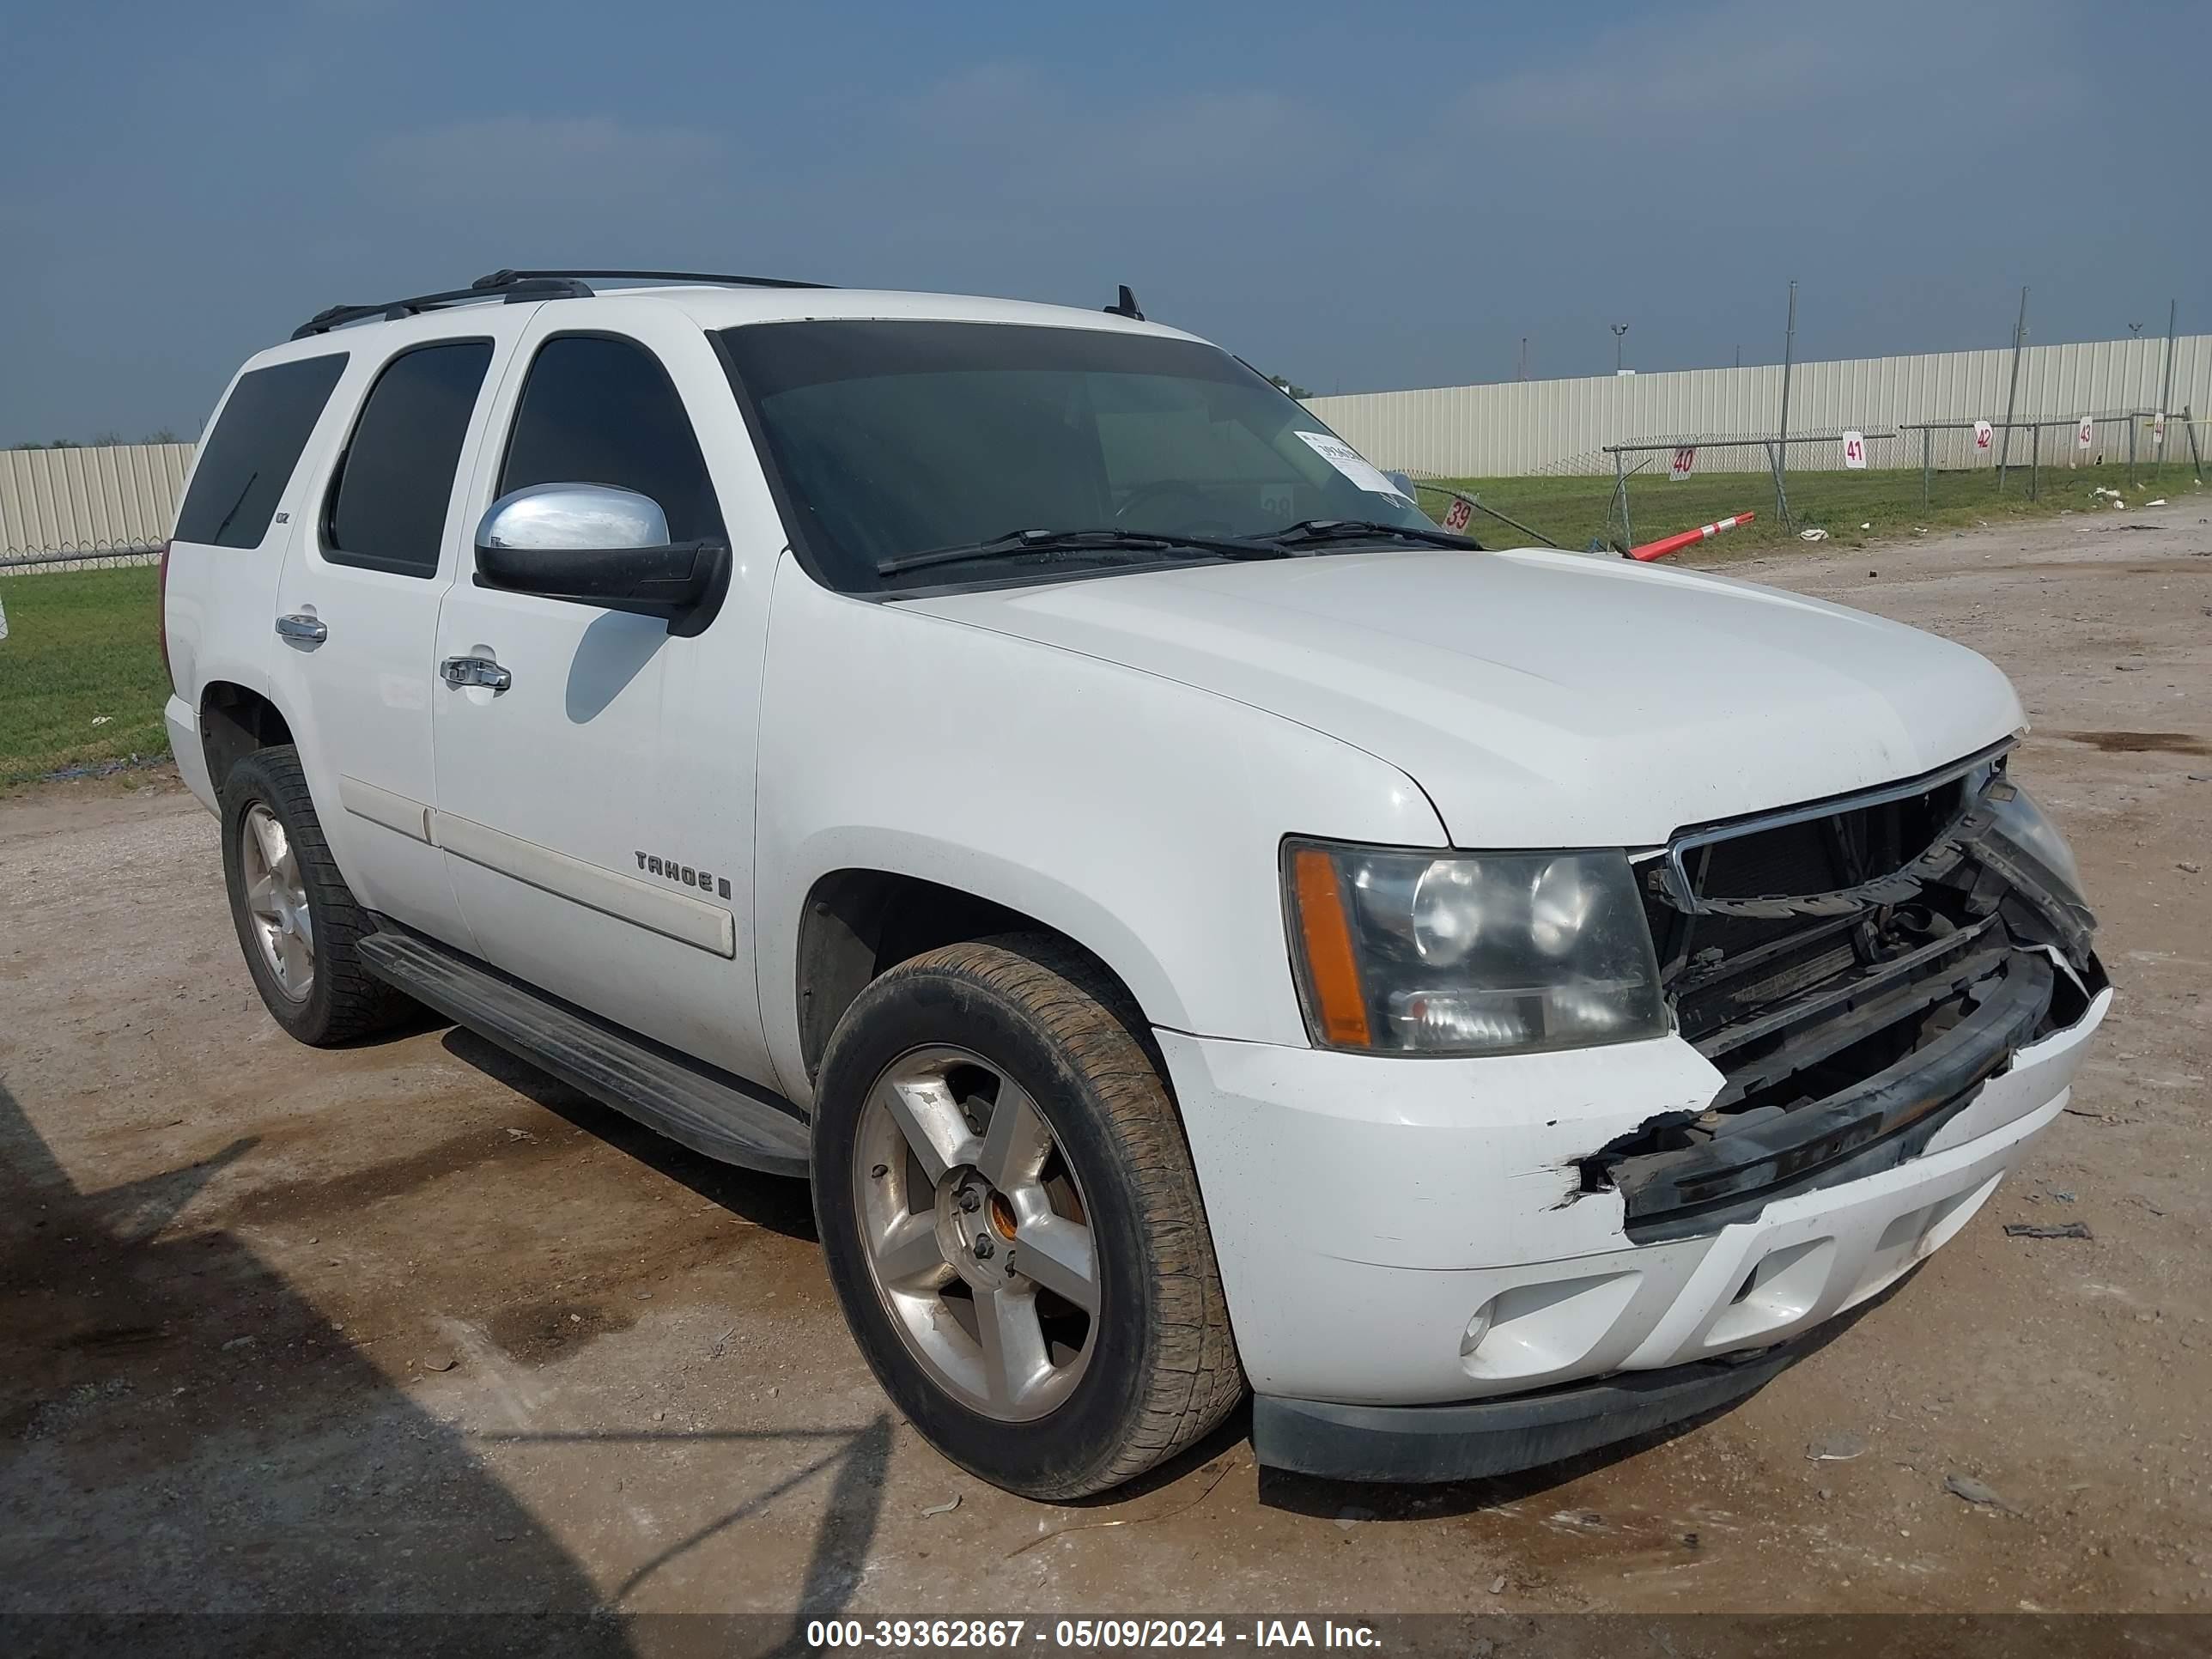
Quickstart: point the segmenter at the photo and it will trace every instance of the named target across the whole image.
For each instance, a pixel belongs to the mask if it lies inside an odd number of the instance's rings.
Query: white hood
[[[1512,552],[1377,551],[1130,574],[908,601],[920,610],[1124,665],[1275,712],[1390,761],[1428,792],[1457,847],[1656,846],[1678,828],[1828,796],[1928,771],[2000,740],[2025,723],[2012,687],[1986,659],[1942,639],[1868,615],[1750,584],[1627,562],[1529,550]]]

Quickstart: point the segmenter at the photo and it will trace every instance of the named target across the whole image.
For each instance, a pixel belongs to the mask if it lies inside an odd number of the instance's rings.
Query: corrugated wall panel
[[[181,444],[0,451],[0,562],[72,552],[151,550],[167,538],[195,447]]]
[[[1505,476],[1545,471],[1610,471],[1603,445],[1772,434],[1780,414],[1781,366],[1747,367],[1310,398],[1308,406],[1379,465],[1440,476]],[[2004,421],[2014,354],[2000,348],[1961,352],[1797,364],[1791,373],[1790,431],[1798,434],[1889,431],[1911,421]],[[2027,348],[2021,355],[2017,420],[2069,422],[2042,432],[2039,448],[2045,462],[2078,458],[2070,423],[2084,415],[2106,418],[2156,410],[2165,398],[2166,340],[2147,337]],[[2212,413],[2212,335],[2176,340],[2170,412]],[[1707,441],[1698,459],[1699,470],[1758,471],[1768,464],[1762,447],[1725,448]],[[1868,442],[1874,466],[1918,465],[1923,451],[1917,432]],[[1937,466],[1978,465],[1969,430],[1936,433],[1929,448]],[[2088,459],[2125,460],[2128,422],[2100,420]],[[1793,471],[1840,468],[1841,446],[1792,444],[1788,464]],[[2013,434],[2013,458],[2024,465],[2035,444],[2024,427]],[[2154,458],[2146,423],[2136,430],[2139,460]],[[2187,443],[2176,425],[2171,442],[2185,456]]]

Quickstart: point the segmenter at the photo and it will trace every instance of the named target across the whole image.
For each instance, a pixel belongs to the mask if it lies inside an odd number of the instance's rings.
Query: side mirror
[[[591,483],[547,483],[516,490],[493,502],[476,532],[477,585],[666,620],[672,634],[689,637],[704,630],[726,592],[732,561],[726,544],[714,540],[670,543],[665,513],[650,497],[624,489]]]

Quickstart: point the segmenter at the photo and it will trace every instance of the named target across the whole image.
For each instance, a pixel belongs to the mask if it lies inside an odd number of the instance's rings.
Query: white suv
[[[1437,529],[1393,483],[1233,356],[1117,305],[1105,312],[682,274],[501,271],[465,290],[324,313],[240,371],[204,441],[165,566],[171,733],[185,777],[222,822],[226,875],[245,957],[274,1018],[307,1043],[342,1043],[429,1006],[705,1154],[812,1182],[823,1246],[854,1335],[893,1400],[948,1457],[1014,1492],[1062,1498],[1121,1483],[1206,1434],[1252,1389],[1255,1449],[1267,1464],[1355,1480],[1455,1479],[1526,1467],[1702,1413],[1751,1390],[1798,1354],[1811,1328],[1881,1291],[1963,1226],[2057,1112],[2110,997],[2067,846],[2006,770],[2023,714],[2005,678],[1969,650],[1868,616],[1715,578],[1551,550],[1488,551]]]

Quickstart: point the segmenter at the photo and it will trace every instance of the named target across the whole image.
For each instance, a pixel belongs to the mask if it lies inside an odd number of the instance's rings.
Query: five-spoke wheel
[[[1066,1399],[1091,1358],[1101,1297],[1098,1268],[1083,1190],[1038,1103],[1006,1073],[969,1049],[938,1044],[909,1051],[882,1073],[866,1098],[854,1167],[855,1208],[862,1218],[872,1275],[912,1353],[939,1383],[980,1413],[1008,1422],[1039,1418]]]
[[[1243,1391],[1212,1246],[1182,1129],[1133,1002],[1099,963],[1055,936],[1018,934],[945,946],[897,963],[860,992],[832,1034],[817,1076],[812,1140],[817,1218],[833,1280],[857,1341],[890,1395],[930,1443],[965,1468],[1018,1493],[1058,1499],[1107,1489],[1170,1456],[1222,1420]]]
[[[295,1001],[303,1001],[312,992],[314,976],[313,923],[298,861],[283,826],[266,805],[257,801],[247,808],[239,830],[239,854],[245,881],[244,902],[264,962],[283,994]]]

